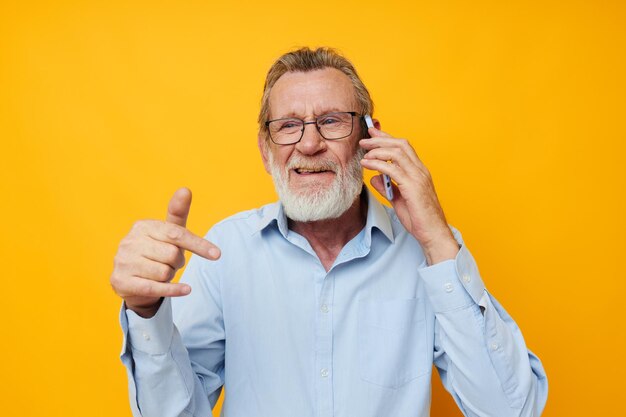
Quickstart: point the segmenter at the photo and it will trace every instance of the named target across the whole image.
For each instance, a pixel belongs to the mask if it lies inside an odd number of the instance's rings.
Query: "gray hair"
[[[268,120],[270,111],[269,104],[269,98],[271,90],[274,85],[283,74],[290,72],[306,72],[328,68],[334,68],[341,71],[348,76],[354,87],[357,110],[361,115],[369,114],[372,115],[374,108],[373,102],[368,91],[351,62],[344,57],[335,50],[327,47],[321,47],[314,50],[307,47],[302,48],[286,53],[277,59],[268,72],[265,81],[261,103],[261,108],[258,119],[259,127],[259,132],[263,133],[266,137],[267,129],[264,123]]]

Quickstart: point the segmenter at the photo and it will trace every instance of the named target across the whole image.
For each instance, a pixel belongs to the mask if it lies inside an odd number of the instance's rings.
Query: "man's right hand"
[[[114,269],[110,278],[110,282],[115,292],[125,300],[126,306],[144,318],[152,317],[157,312],[163,297],[174,297],[187,295],[192,291],[188,284],[170,282],[174,277],[177,270],[185,265],[184,250],[188,250],[206,259],[215,260],[220,257],[220,250],[213,244],[185,229],[191,203],[191,191],[184,187],[175,192],[169,203],[166,221],[150,220],[141,220],[136,222],[128,234],[121,242],[114,260]]]

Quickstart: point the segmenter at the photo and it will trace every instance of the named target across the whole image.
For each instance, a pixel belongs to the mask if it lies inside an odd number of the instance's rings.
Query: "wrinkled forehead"
[[[332,111],[356,111],[355,90],[348,76],[335,68],[325,68],[325,69],[306,72],[287,72],[279,78],[271,89],[269,98],[270,120],[285,117],[293,117],[308,118],[316,116]]]

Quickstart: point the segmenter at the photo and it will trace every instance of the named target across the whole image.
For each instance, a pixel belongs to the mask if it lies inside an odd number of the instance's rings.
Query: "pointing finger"
[[[148,235],[154,239],[164,242],[170,243],[178,247],[192,252],[206,259],[213,260],[218,259],[220,255],[220,250],[214,244],[203,238],[198,236],[181,226],[171,223],[155,221],[152,227],[148,228]]]
[[[407,140],[403,139],[380,137],[375,138],[361,139],[359,145],[366,150],[370,151],[377,148],[381,149],[385,148],[394,150],[401,149],[403,153],[409,157],[416,165],[420,165],[421,161],[415,150]]]
[[[370,136],[370,137],[374,138],[375,137],[384,137],[391,138],[393,137],[389,134],[381,130],[374,128],[376,127],[370,127],[372,128],[368,128],[368,132]]]

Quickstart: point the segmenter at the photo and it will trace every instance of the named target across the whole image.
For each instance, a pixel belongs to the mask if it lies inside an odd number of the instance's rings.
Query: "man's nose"
[[[316,122],[304,122],[304,130],[303,135],[301,139],[296,145],[297,150],[303,154],[312,155],[326,149],[326,144],[324,139],[321,135],[317,127]]]

